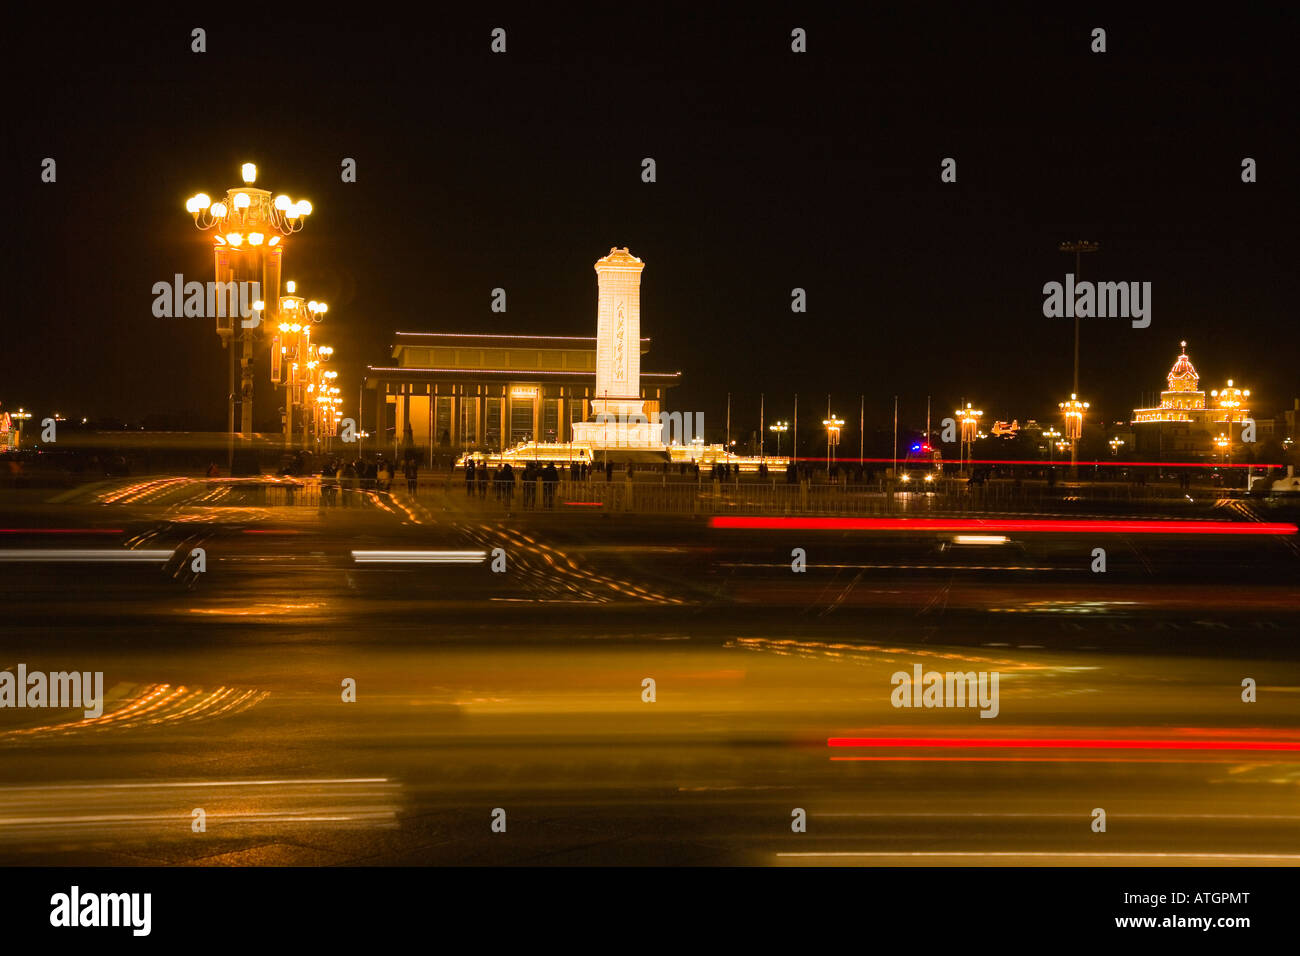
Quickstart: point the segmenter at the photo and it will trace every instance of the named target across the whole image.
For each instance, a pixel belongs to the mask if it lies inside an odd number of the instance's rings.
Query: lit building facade
[[[390,365],[366,368],[365,425],[383,449],[424,448],[430,461],[439,453],[497,452],[525,442],[563,443],[573,441],[573,425],[592,418],[593,404],[605,396],[599,394],[597,337],[398,332]],[[681,373],[639,372],[638,399],[651,419],[658,415],[668,389],[679,383]],[[638,337],[638,356],[649,351],[650,339]]]
[[[1154,459],[1210,457],[1218,452],[1214,442],[1219,434],[1228,435],[1233,443],[1240,443],[1242,422],[1251,417],[1249,406],[1250,391],[1236,386],[1231,378],[1222,388],[1212,389],[1208,394],[1200,388],[1200,377],[1187,354],[1185,341],[1180,344],[1182,349],[1166,378],[1168,388],[1161,392],[1159,406],[1133,409],[1132,425],[1138,456],[1150,456]],[[1255,420],[1257,441],[1272,433],[1273,421]]]

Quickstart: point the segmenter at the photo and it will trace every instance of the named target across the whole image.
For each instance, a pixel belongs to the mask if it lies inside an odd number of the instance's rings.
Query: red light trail
[[[1192,750],[1217,751],[1300,751],[1300,741],[1144,739],[1054,738],[931,738],[833,737],[827,739],[827,746],[834,748],[876,748],[967,749],[1067,749],[1090,750]]]
[[[1281,469],[1286,467],[1282,464],[1250,462],[1242,463],[1168,462],[1105,460],[1078,461],[1078,466],[1121,467],[1197,468],[1209,469],[1228,468]],[[956,460],[934,461],[926,459],[836,457],[837,464],[854,463],[886,463],[923,470],[937,466],[961,467]],[[1058,467],[1071,467],[1070,461],[1029,460],[967,459],[965,464],[1038,466],[1043,468]],[[825,464],[825,457],[815,456],[800,456],[794,460]]]
[[[1166,534],[1245,535],[1289,535],[1298,532],[1296,524],[1273,522],[1244,522],[1197,520],[1019,519],[960,519],[797,517],[719,516],[710,519],[710,528],[734,530],[860,531],[991,532]]]

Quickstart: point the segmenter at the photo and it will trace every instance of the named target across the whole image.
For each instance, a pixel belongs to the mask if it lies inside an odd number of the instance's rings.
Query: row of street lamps
[[[335,435],[341,416],[341,389],[334,384],[338,373],[325,367],[334,355],[334,348],[311,342],[312,326],[321,321],[328,310],[328,304],[316,300],[306,301],[296,294],[296,283],[286,282],[287,295],[281,297],[279,314],[285,319],[276,328],[271,340],[271,381],[285,387],[285,437],[286,449],[294,445],[295,408],[302,408],[302,448],[309,449]]]
[[[1089,403],[1079,401],[1076,394],[1072,394],[1070,401],[1059,403],[1065,415],[1065,440],[1060,440],[1064,434],[1051,427],[1042,433],[1048,442],[1049,457],[1053,462],[1055,451],[1075,450],[1082,432],[1083,412],[1090,407]],[[959,449],[959,466],[963,469],[970,458],[973,442],[983,434],[978,431],[979,420],[984,414],[983,410],[974,409],[972,403],[967,402],[964,407],[956,409],[953,417],[960,426]],[[834,462],[834,449],[838,446],[845,421],[828,410],[828,417],[821,422],[827,433],[827,469]],[[768,426],[768,430],[776,434],[777,442],[776,455],[780,456],[781,436],[791,428],[787,421],[778,421]],[[1109,443],[1113,454],[1117,454],[1120,447],[1125,444],[1124,439],[1112,438]]]
[[[217,283],[258,283],[265,297],[252,304],[258,320],[234,322],[234,315],[216,316],[216,329],[224,348],[230,348],[229,451],[232,473],[236,466],[235,440],[238,435],[245,450],[253,434],[254,351],[256,340],[266,325],[270,336],[271,381],[285,388],[284,437],[286,450],[294,448],[294,409],[302,408],[302,445],[306,449],[335,434],[342,416],[340,390],[334,383],[338,373],[325,369],[334,349],[311,342],[311,330],[329,310],[326,303],[297,296],[295,282],[286,282],[286,294],[280,295],[281,262],[285,238],[300,231],[313,211],[312,203],[255,187],[257,168],[252,162],[241,166],[243,185],[227,189],[225,201],[213,201],[205,192],[188,198],[186,208],[201,231],[213,230],[213,250]],[[239,390],[235,386],[235,364],[239,360]],[[239,428],[235,421],[235,405],[241,406]],[[251,460],[240,467],[256,470]]]

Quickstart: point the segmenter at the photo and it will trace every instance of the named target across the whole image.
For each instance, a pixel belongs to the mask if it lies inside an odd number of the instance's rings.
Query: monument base
[[[598,398],[591,402],[593,417],[585,422],[573,422],[573,441],[591,446],[595,450],[612,449],[665,450],[666,446],[662,439],[663,424],[657,420],[651,421],[644,411],[644,401],[639,398]]]
[[[612,420],[599,421],[573,422],[573,441],[588,446],[594,450],[626,448],[631,449],[644,449],[667,450],[662,438],[662,426],[660,422]]]

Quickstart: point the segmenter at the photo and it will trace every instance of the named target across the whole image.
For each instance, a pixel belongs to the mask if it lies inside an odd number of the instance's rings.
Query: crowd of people
[[[471,457],[466,460],[463,471],[467,497],[486,500],[490,489],[495,500],[509,510],[517,498],[524,509],[553,508],[559,483],[566,475],[569,482],[576,483],[590,481],[593,472],[604,472],[604,481],[613,482],[616,470],[631,480],[637,468],[630,462],[620,465],[607,461],[602,466],[583,461],[564,463],[534,461],[494,464]],[[390,492],[399,472],[406,480],[406,491],[414,497],[418,488],[419,463],[416,457],[409,457],[399,465],[381,455],[369,461],[360,456],[351,461],[337,456],[327,459],[321,470],[321,508],[359,504],[359,494],[369,491]],[[699,464],[694,462],[671,464],[667,461],[641,467],[668,475],[671,469],[698,482],[703,478]],[[735,465],[723,462],[711,464],[707,480],[725,482],[736,480],[739,476]],[[786,481],[792,483],[810,476],[792,462],[786,470]],[[759,469],[759,478],[766,478],[768,471],[764,463]]]
[[[399,469],[395,463],[389,461],[382,454],[372,461],[368,461],[361,457],[351,461],[337,457],[330,457],[323,465],[321,471],[321,508],[342,505],[348,508],[359,501],[355,500],[359,493],[367,491],[391,491],[393,482]],[[418,484],[419,463],[415,457],[409,457],[399,468],[406,480],[408,493],[414,495]]]
[[[489,468],[488,464],[469,459],[465,468],[466,496],[486,499],[489,483],[492,488],[495,499],[509,509],[514,501],[517,476],[520,482],[520,496],[523,509],[537,508],[538,481],[541,485],[542,508],[553,509],[557,489],[561,476],[554,462],[529,461],[521,469],[517,469],[509,462]],[[590,477],[590,465],[573,461],[568,468],[570,481],[583,481]]]

